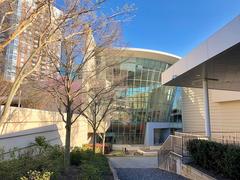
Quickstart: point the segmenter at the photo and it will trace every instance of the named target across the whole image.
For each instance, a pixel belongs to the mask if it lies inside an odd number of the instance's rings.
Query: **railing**
[[[176,132],[175,135],[170,135],[167,139],[162,145],[159,151],[158,152],[158,167],[165,170],[169,170],[169,166],[170,167],[168,159],[170,154],[174,154],[180,157],[184,161],[189,158],[190,155],[189,154],[187,150],[187,142],[192,139],[206,139],[206,137],[205,136],[193,134],[183,133]]]
[[[159,168],[167,170],[169,170],[168,158],[171,153],[180,156],[183,162],[189,161],[190,157],[190,155],[188,151],[187,150],[187,143],[189,140],[196,139],[202,139],[209,140],[209,138],[206,137],[204,132],[193,132],[189,133],[175,132],[175,135],[170,135],[164,143],[163,143],[158,152],[158,164]],[[231,144],[240,145],[240,132],[212,132],[212,136],[210,140],[213,141],[225,144]]]
[[[158,167],[162,169],[166,169],[167,167],[167,159],[172,149],[172,141],[171,134],[161,146],[159,151],[158,152]]]
[[[211,131],[211,136],[210,140],[213,141],[218,142],[224,144],[231,144],[240,145],[240,132],[232,131],[213,131],[212,133]],[[178,132],[174,133],[177,135],[181,135],[181,133],[184,137],[184,135],[189,136],[189,135],[205,137],[206,139],[205,132],[199,131],[201,132],[192,132],[182,133]]]

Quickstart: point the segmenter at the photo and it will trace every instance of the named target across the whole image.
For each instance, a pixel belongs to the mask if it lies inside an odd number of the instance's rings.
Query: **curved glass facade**
[[[121,86],[117,88],[117,104],[120,108],[117,114],[112,122],[111,126],[108,131],[107,136],[107,140],[115,144],[144,144],[144,137],[146,122],[163,122],[170,121],[170,117],[175,91],[175,87],[170,87],[162,86],[161,81],[161,74],[171,65],[163,61],[141,58],[128,58],[127,60],[118,65],[116,65],[112,68],[107,70],[106,76],[107,80],[111,81],[115,78],[118,79],[125,76],[125,79]]]

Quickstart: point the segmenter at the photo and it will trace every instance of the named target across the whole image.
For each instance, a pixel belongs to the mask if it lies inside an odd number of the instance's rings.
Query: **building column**
[[[208,86],[208,82],[207,79],[203,79],[202,86],[203,84],[203,88],[204,104],[204,109],[205,117],[204,115],[205,121],[205,135],[209,138],[211,138],[211,128],[210,117],[209,102]]]

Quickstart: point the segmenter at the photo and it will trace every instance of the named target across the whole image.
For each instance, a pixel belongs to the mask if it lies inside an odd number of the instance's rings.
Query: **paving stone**
[[[185,180],[185,178],[176,174],[172,173],[156,168],[120,168],[116,169],[118,176],[119,179],[122,180]]]
[[[111,161],[112,167],[116,169],[118,177],[121,180],[185,180],[185,178],[176,174],[166,171],[157,168],[157,157],[110,157],[109,160]]]

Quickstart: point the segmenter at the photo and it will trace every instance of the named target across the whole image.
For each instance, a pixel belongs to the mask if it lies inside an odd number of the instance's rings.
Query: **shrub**
[[[82,148],[83,151],[90,150],[92,151],[93,147],[93,145],[91,144],[84,144]],[[102,145],[100,144],[96,144],[96,150],[95,148],[96,153],[101,153],[102,151]]]
[[[99,168],[95,165],[92,163],[84,163],[81,167],[82,172],[81,176],[83,180],[101,180],[102,178],[102,176]]]
[[[217,174],[221,174],[232,179],[240,179],[240,147],[233,145],[227,145],[215,142],[205,140],[201,140],[193,139],[195,140],[190,140],[187,144],[187,149],[190,153],[194,163],[205,169],[214,171]]]
[[[63,174],[64,151],[63,147],[56,145],[57,146],[48,145],[46,146],[40,141],[37,146],[43,145],[44,148],[41,148],[42,152],[34,153],[31,152],[36,149],[29,149],[30,153],[27,151],[22,155],[15,159],[0,162],[0,177],[4,177],[5,180],[21,179],[22,180],[29,179],[40,180],[48,180],[61,179],[62,176],[69,175],[69,174]],[[95,154],[90,150],[84,150],[77,147],[72,150],[70,156],[71,160],[71,164],[79,167],[72,167],[82,171],[78,172],[76,171],[72,171],[81,177],[81,179],[91,180],[102,180],[106,178],[104,177],[112,174],[109,167],[107,158],[101,154]]]
[[[49,145],[49,143],[47,142],[45,137],[43,136],[39,136],[35,138],[35,145],[45,148],[47,148]]]
[[[92,150],[82,150],[81,153],[81,159],[82,161],[86,160],[89,161],[93,159],[94,158],[94,154]]]
[[[27,174],[29,175],[25,176],[24,176],[19,179],[22,180],[50,180],[52,174],[54,173],[51,172],[49,172],[45,171],[47,172],[32,171],[30,170]]]
[[[77,147],[76,147],[71,151],[70,156],[70,161],[71,165],[79,166],[80,165],[81,159],[82,158],[81,155],[81,149]]]
[[[20,177],[27,176],[29,171],[31,170],[35,170],[41,172],[49,171],[53,173],[51,178],[53,179],[56,178],[63,169],[63,148],[59,146],[49,146],[49,147],[42,152],[42,153],[35,156],[29,156],[25,155],[21,156],[17,159],[14,159],[6,161],[0,162],[0,177],[4,177],[6,180],[19,179]],[[28,154],[27,151],[26,154]]]
[[[110,170],[107,158],[104,155],[100,154],[95,154],[91,153],[88,151],[82,151],[82,157],[85,157],[85,159],[81,161],[81,169],[82,175],[81,173],[82,179],[91,180],[103,180],[105,176],[111,175],[111,170]]]
[[[93,145],[91,144],[85,144],[84,146],[83,144],[82,150],[85,150],[83,151],[88,150],[92,150],[93,149]],[[98,143],[96,143],[96,153],[102,153],[102,151],[103,145]],[[105,144],[105,152],[103,153],[108,154],[111,150],[111,144]]]

